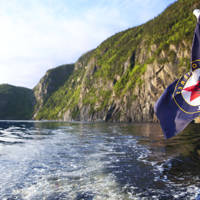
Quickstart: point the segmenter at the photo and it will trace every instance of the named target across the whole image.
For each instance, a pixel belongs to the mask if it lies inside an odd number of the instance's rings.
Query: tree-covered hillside
[[[152,121],[154,117],[153,108],[155,102],[166,86],[178,76],[189,70],[190,64],[190,53],[194,28],[196,23],[196,19],[192,14],[193,8],[200,8],[200,1],[196,0],[179,0],[170,6],[161,14],[147,23],[121,32],[111,37],[106,40],[94,50],[84,55],[76,62],[74,71],[64,85],[51,95],[46,102],[37,113],[36,118],[41,119],[86,120],[137,121]]]
[[[62,65],[51,69],[47,71],[44,77],[42,77],[38,84],[34,87],[34,94],[36,99],[35,112],[34,110],[35,114],[36,115],[39,109],[45,104],[49,97],[61,87],[63,86],[66,81],[70,76],[73,72],[74,68],[74,64],[65,64],[67,65]]]
[[[21,120],[30,119],[32,118],[35,100],[33,93],[33,91],[29,89],[21,87],[17,87],[6,84],[2,84],[1,86],[0,84],[0,119],[3,120]]]

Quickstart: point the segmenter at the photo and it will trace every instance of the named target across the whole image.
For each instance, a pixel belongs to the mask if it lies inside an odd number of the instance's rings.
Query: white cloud
[[[154,16],[164,8],[167,4],[161,5],[160,10],[154,11],[158,6],[159,2],[165,2],[158,0],[153,1],[147,0],[140,1],[138,0],[110,0],[109,2],[106,0],[91,1],[87,0],[77,0],[76,2],[67,0],[62,0],[58,1],[54,0],[28,0],[12,0],[8,1],[0,1],[0,25],[1,29],[0,36],[0,83],[7,83],[24,86],[32,88],[50,67],[54,67],[61,64],[74,62],[79,56],[87,51],[96,47],[101,42],[111,35],[126,28],[139,24]],[[151,2],[157,2],[156,4]]]

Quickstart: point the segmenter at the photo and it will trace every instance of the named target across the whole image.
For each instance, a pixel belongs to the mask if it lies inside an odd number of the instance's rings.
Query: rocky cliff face
[[[23,120],[30,119],[32,118],[35,101],[34,95],[32,90],[26,88],[13,86],[12,85],[2,84],[0,86],[0,119],[3,120]]]
[[[185,48],[189,50],[183,50],[181,46],[177,47],[173,45],[169,46],[176,52],[179,52],[184,55],[179,56],[179,53],[174,57],[174,60],[166,63],[158,63],[157,59],[147,65],[144,61],[145,60],[151,59],[151,55],[156,48],[152,47],[150,53],[144,50],[143,55],[139,54],[137,58],[137,50],[135,54],[135,62],[130,56],[123,64],[123,70],[122,74],[114,74],[112,79],[103,79],[102,76],[96,78],[94,73],[98,73],[98,68],[103,67],[98,65],[94,58],[88,62],[81,84],[79,101],[76,108],[80,110],[80,112],[77,119],[85,121],[94,121],[99,120],[110,121],[131,122],[152,121],[156,120],[154,114],[153,108],[156,101],[167,86],[177,78],[182,73],[186,72],[188,68],[186,65],[190,57],[190,44]],[[64,120],[69,120],[76,119],[71,116],[72,112],[66,111],[63,117]],[[181,62],[182,56],[187,59],[182,67],[179,66]],[[162,54],[163,58],[168,57],[167,52],[163,51]],[[133,64],[135,63],[140,63],[137,65]]]
[[[45,98],[37,98],[39,103],[38,109],[35,115],[35,119],[50,119],[71,120],[94,121],[100,120],[109,121],[121,121],[131,122],[152,121],[156,120],[154,114],[153,108],[156,101],[167,86],[178,77],[188,71],[190,67],[190,55],[193,33],[196,22],[196,18],[192,16],[192,10],[200,5],[199,0],[179,0],[164,11],[161,15],[145,24],[119,33],[109,38],[95,49],[85,54],[75,63],[75,67],[73,72],[67,79],[64,84]],[[39,91],[44,91],[44,85],[40,84],[41,88]],[[43,96],[46,92],[41,92],[40,95],[36,94],[36,96]],[[41,99],[46,99],[41,104]]]
[[[60,87],[61,87],[72,73],[74,69],[74,65],[73,64],[69,64],[67,65],[62,65],[47,71],[45,75],[35,87],[33,90],[34,90],[34,94],[36,99],[35,111],[35,115],[37,115],[38,110],[40,110],[50,96]]]

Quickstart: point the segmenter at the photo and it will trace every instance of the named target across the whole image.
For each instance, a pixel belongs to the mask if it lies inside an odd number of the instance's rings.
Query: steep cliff
[[[12,85],[2,84],[0,86],[0,120],[20,120],[31,119],[32,117],[34,106],[35,100],[34,95],[32,90],[26,88],[13,86]]]
[[[70,64],[66,65],[62,65],[55,68],[51,69],[46,72],[45,76],[41,78],[40,82],[34,87],[34,93],[36,100],[35,111],[34,111],[36,116],[37,114],[37,113],[42,107],[45,103],[48,98],[57,90],[61,87],[73,72],[74,68],[74,64]]]
[[[180,75],[188,71],[190,66],[190,55],[193,33],[196,21],[195,17],[192,14],[193,9],[200,7],[200,2],[197,0],[179,0],[170,6],[159,16],[145,24],[119,33],[109,38],[95,49],[82,56],[75,64],[75,68],[73,72],[59,89],[49,95],[45,103],[40,104],[38,111],[35,116],[36,119],[82,120],[87,121],[99,120],[112,121],[154,121],[154,115],[153,108],[155,102],[167,86]]]

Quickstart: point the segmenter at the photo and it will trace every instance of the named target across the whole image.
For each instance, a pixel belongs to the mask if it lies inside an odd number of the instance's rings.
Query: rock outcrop
[[[48,70],[45,75],[40,81],[34,88],[34,93],[36,100],[35,110],[34,112],[36,116],[39,109],[40,110],[50,96],[63,85],[68,78],[73,72],[74,68],[74,64],[69,64],[67,65],[62,65],[52,69]]]
[[[75,64],[65,65],[49,70],[34,89],[34,93],[36,100],[34,115],[34,119],[61,120],[70,121],[74,120],[89,121],[135,122],[148,122],[156,121],[153,108],[156,101],[167,86],[177,78],[190,70],[190,56],[194,27],[195,29],[196,19],[192,14],[192,10],[200,6],[199,0],[179,0],[167,8],[162,14],[145,24],[124,31],[116,34],[106,40],[95,49],[85,54],[79,58]],[[4,101],[0,99],[3,105]]]
[[[99,121],[97,120],[120,122],[133,122],[154,121],[156,120],[153,109],[155,102],[159,97],[166,87],[178,77],[188,71],[190,67],[190,54],[194,28],[196,23],[196,19],[192,14],[192,10],[200,5],[199,0],[186,1],[188,0],[179,0],[167,8],[164,12],[154,19],[142,25],[119,33],[107,39],[95,49],[82,56],[75,64],[74,71],[63,85],[51,95],[48,98],[42,105],[34,117],[37,119],[56,119],[68,121],[74,120],[91,121]]]

